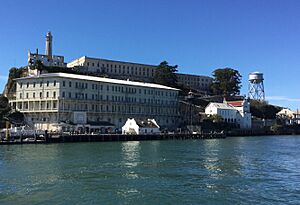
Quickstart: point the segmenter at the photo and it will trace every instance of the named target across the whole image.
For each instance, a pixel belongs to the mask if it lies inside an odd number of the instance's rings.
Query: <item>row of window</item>
[[[135,103],[140,102],[138,103],[143,103],[165,105],[175,105],[175,101],[161,100],[162,99],[144,98],[144,99],[126,96],[112,96],[106,95],[105,99],[103,95],[95,95],[93,94],[89,96],[87,93],[75,93],[75,94],[74,98],[78,100],[98,100],[102,101],[103,100],[115,102]],[[51,92],[47,91],[46,93],[45,91],[45,98],[56,98],[56,96],[57,96],[55,91],[53,91],[51,96]],[[62,98],[65,99],[73,99],[72,93],[70,92],[69,91],[67,96],[65,92],[62,92]],[[39,98],[44,98],[43,93],[44,92],[39,92]],[[28,92],[27,94],[26,92],[25,97],[27,99],[31,98],[31,95],[30,97]],[[35,92],[32,93],[32,99],[37,97]],[[20,99],[23,99],[23,95],[21,92],[19,95]]]
[[[209,82],[209,79],[207,78],[203,79],[205,78],[199,78],[195,77],[189,78],[191,77],[184,77],[178,76],[178,80],[185,81],[187,81],[192,82],[190,81],[197,82],[201,82],[199,81],[205,82]]]
[[[154,69],[149,67],[145,67],[129,66],[122,65],[118,64],[120,65],[114,64],[102,64],[102,67],[100,62],[95,63],[93,62],[86,62],[86,64],[85,65],[89,67],[90,66],[94,67],[109,68],[113,68],[118,69],[116,68],[123,69],[132,70],[141,72],[141,71],[145,72],[149,72],[150,69],[152,73],[154,73]]]
[[[127,93],[131,93],[133,94],[137,93],[142,94],[142,89],[138,88],[127,87],[121,86],[117,86],[107,85],[105,86],[107,91]],[[99,90],[103,90],[105,85],[101,84],[96,84],[94,83],[92,84],[80,82],[75,82],[69,81],[68,83],[68,87],[72,87],[74,83],[75,88],[80,89],[86,89]],[[150,89],[143,89],[143,94],[163,96],[163,95],[172,97],[177,97],[177,94],[174,92],[166,92],[158,90]],[[52,81],[54,82],[47,81],[45,82],[47,87],[49,87],[50,83],[53,83],[54,88],[57,84],[56,80]],[[62,81],[62,86],[66,88],[66,81]],[[36,82],[32,82],[32,87],[35,88],[36,86]],[[29,88],[30,84],[31,83],[27,82],[25,87]],[[43,82],[42,81],[39,83],[41,88],[43,86]],[[20,83],[20,88],[22,88],[24,83]]]
[[[151,107],[132,106],[116,105],[112,105],[84,104],[79,104],[73,103],[75,104],[69,104],[67,103],[63,105],[62,112],[70,110],[75,111],[79,111],[100,112],[116,112],[127,113],[148,114],[156,114],[161,115],[166,114],[170,115],[172,114],[176,114],[176,109],[174,108]],[[31,109],[40,110],[53,109],[57,109],[57,102],[53,101],[52,103],[50,102],[43,102],[35,107],[34,108],[32,104],[30,108]],[[17,108],[21,110],[29,110],[29,105],[28,101],[23,103],[18,103]]]
[[[50,81],[47,81],[45,82],[47,87],[49,87],[50,83]],[[33,88],[37,87],[36,86],[36,82],[33,82],[32,85]],[[55,87],[57,83],[55,79],[53,82],[53,86]],[[29,88],[30,84],[28,81],[26,84],[26,88]],[[41,81],[40,83],[39,81],[39,86],[42,87],[43,85],[43,81]],[[23,83],[18,84],[20,85],[20,88],[23,88]]]
[[[51,98],[56,98],[56,92],[54,91],[52,92],[52,96],[50,96],[50,92],[47,91],[46,94],[45,98],[46,96],[46,98],[53,97]],[[24,98],[29,99],[31,96],[29,96],[29,93],[26,93],[25,95],[26,97]],[[32,97],[32,98],[36,98],[37,97],[35,92],[32,93]],[[39,97],[42,98],[43,98],[43,92],[39,92]],[[19,96],[20,99],[23,99],[23,93],[20,93]]]
[[[57,102],[52,102],[52,107],[50,102],[46,102],[41,104],[41,108],[48,109],[57,109]],[[22,103],[18,104],[18,108],[17,106],[18,109],[23,110],[21,109],[28,110],[29,108],[29,104],[28,102],[24,102],[22,105]],[[39,108],[34,108],[37,109]],[[24,108],[23,106],[24,104]]]
[[[232,110],[221,110],[223,109],[219,110],[219,114],[222,116],[228,116],[233,115],[238,111]]]

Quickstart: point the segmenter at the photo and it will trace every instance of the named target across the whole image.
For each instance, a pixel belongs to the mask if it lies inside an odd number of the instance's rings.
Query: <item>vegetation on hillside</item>
[[[266,101],[250,100],[250,109],[252,116],[259,118],[266,119],[276,119],[276,113],[277,113],[283,108],[281,107],[272,105],[267,103]]]
[[[16,81],[15,83],[14,79],[19,78],[23,76],[24,71],[26,71],[26,67],[21,67],[19,68],[13,67],[9,70],[9,74],[8,79],[6,84],[4,93],[5,95],[9,95],[11,93],[15,93],[16,91]]]

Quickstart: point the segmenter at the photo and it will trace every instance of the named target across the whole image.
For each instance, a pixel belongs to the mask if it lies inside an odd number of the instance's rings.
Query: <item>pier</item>
[[[0,145],[21,144],[34,144],[55,143],[63,143],[86,142],[100,142],[123,141],[136,141],[159,140],[193,140],[216,139],[223,139],[227,136],[223,133],[210,133],[188,134],[186,133],[182,134],[176,133],[174,134],[143,134],[135,135],[113,134],[82,134],[54,135],[50,134],[43,139],[44,140],[33,138],[29,138],[23,139],[22,137],[13,141],[0,141]]]

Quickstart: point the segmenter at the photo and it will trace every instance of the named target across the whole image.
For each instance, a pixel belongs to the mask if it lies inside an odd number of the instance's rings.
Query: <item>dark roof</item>
[[[142,121],[136,120],[136,122],[139,127],[146,128],[158,128],[153,122],[149,120],[150,121]]]

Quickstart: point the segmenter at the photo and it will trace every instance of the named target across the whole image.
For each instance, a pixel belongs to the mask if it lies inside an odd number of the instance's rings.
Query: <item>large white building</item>
[[[79,58],[72,61],[67,64],[67,68],[68,67],[72,68],[77,66],[79,70],[80,69],[88,73],[93,73],[107,75],[113,78],[123,79],[127,79],[139,81],[149,82],[153,81],[153,80],[157,66],[144,64],[135,63],[119,61],[98,58],[94,58],[83,56]],[[196,75],[184,74],[177,73],[177,79],[179,84],[186,86],[199,91],[208,92],[210,86],[212,82],[212,78],[207,76]]]
[[[248,101],[246,100],[242,100],[240,101],[224,101],[224,103],[209,103],[209,104],[205,109],[205,114],[209,116],[213,115],[217,115],[221,117],[225,122],[238,124],[242,129],[251,129],[252,124],[252,120],[250,110],[250,105]]]
[[[59,123],[65,123],[81,125],[84,127],[102,122],[108,122],[114,124],[116,128],[120,129],[125,123],[128,118],[142,119],[155,118],[162,127],[175,127],[178,122],[178,89],[155,84],[96,77],[91,76],[60,73],[50,73],[37,76],[29,76],[16,79],[16,98],[10,100],[10,105],[15,109],[25,114],[27,123],[39,129],[56,130]]]

